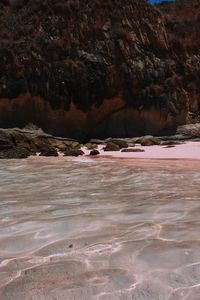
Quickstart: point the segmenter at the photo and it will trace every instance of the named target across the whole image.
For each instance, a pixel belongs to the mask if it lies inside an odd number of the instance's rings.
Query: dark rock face
[[[176,19],[180,20],[177,8],[171,11],[161,7],[162,12],[150,5],[144,0],[130,0],[107,1],[79,0],[75,1],[61,0],[56,1],[48,0],[43,1],[37,0],[11,0],[3,2],[0,12],[0,127],[22,127],[31,121],[42,128],[47,132],[57,135],[81,138],[98,136],[109,137],[154,134],[193,120],[189,117],[189,111],[198,115],[200,101],[199,97],[200,59],[199,47],[191,42],[184,50],[175,43],[177,33],[181,37],[181,31],[176,28]],[[185,28],[188,38],[191,31],[195,24],[195,35],[191,37],[193,42],[198,36],[198,15],[189,14]],[[192,0],[189,5],[197,5],[195,10],[199,10],[199,2]]]

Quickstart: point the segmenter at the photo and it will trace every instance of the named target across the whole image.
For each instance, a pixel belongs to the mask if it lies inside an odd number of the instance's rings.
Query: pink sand
[[[200,142],[186,142],[186,143],[170,148],[164,148],[167,146],[144,146],[136,145],[135,148],[139,148],[145,150],[145,152],[127,152],[129,153],[117,151],[104,152],[102,148],[103,148],[103,146],[99,146],[100,156],[108,157],[123,158],[127,158],[154,159],[200,159]],[[90,153],[90,150],[88,150],[84,147],[83,149],[86,155]]]

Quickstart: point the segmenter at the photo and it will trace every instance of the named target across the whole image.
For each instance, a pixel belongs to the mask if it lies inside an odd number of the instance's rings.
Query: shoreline
[[[98,148],[101,157],[109,157],[127,159],[134,159],[132,158],[141,159],[156,159],[160,160],[164,159],[169,160],[181,160],[185,159],[190,160],[200,160],[200,142],[197,142],[190,141],[186,142],[182,143],[184,144],[174,145],[175,146],[169,148],[165,146],[160,145],[144,146],[139,145],[136,144],[134,148],[144,150],[144,152],[132,152],[110,151],[106,151],[102,150],[102,146]],[[83,151],[87,154],[87,150],[83,147]],[[131,146],[127,149],[132,148]]]
[[[132,168],[136,168],[156,170],[171,171],[200,171],[200,142],[185,142],[184,144],[178,145],[172,148],[166,148],[162,146],[140,146],[140,148],[145,148],[145,152],[123,153],[119,151],[111,151],[106,152],[103,150],[99,149],[100,154],[93,156],[89,155],[90,151],[85,149],[85,147],[80,148],[86,153],[84,155],[76,157],[70,156],[64,156],[60,152],[58,157],[31,156],[26,159],[25,160],[35,164],[40,164],[42,161],[52,165],[63,164],[64,168],[66,163],[70,162],[75,163],[85,164],[87,165],[91,163],[112,163],[114,162],[118,165],[126,166]],[[199,152],[197,156],[194,156],[193,148],[195,143],[196,149],[196,154],[199,149]],[[183,155],[185,156],[180,157],[180,147]],[[101,148],[104,146],[102,145],[97,148]],[[173,151],[174,156],[170,155]],[[160,152],[158,153],[157,148]]]
[[[161,136],[157,137],[149,135],[145,136],[128,138],[108,138],[103,140],[97,139],[92,139],[83,144],[82,142],[74,139],[56,137],[43,132],[42,130],[34,127],[21,129],[16,128],[10,129],[0,129],[0,159],[22,159],[27,158],[33,155],[37,156],[56,157],[63,155],[70,157],[83,157],[87,156],[94,157],[105,157],[128,159],[149,159],[188,160],[200,160],[200,124],[196,124],[194,125],[187,125],[180,127],[175,135],[169,136]]]

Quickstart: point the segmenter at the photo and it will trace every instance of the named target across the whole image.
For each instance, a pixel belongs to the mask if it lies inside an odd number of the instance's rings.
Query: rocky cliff
[[[173,10],[171,4],[157,8],[150,5],[144,0],[72,0],[47,0],[5,1],[1,4],[0,17],[0,127],[23,126],[30,122],[34,123],[50,133],[77,137],[102,136],[127,136],[151,133],[156,134],[170,129],[179,124],[183,124],[191,121],[190,114],[196,120],[199,108],[199,77],[200,67],[199,48],[195,45],[195,34],[199,34],[197,28],[193,37],[188,31],[200,20],[197,13],[194,21],[193,14],[187,16],[187,20],[181,19],[179,9]],[[182,49],[181,21],[188,35],[194,43],[188,44]],[[195,10],[199,11],[200,5],[194,0]],[[191,1],[183,5],[191,5]],[[176,29],[177,23],[180,29]]]
[[[195,122],[199,120],[195,116],[199,115],[200,91],[200,0],[194,0],[191,1],[187,0],[179,0],[174,3],[160,5],[159,8],[165,16],[165,26],[168,34],[168,38],[172,52],[173,57],[179,65],[178,71],[182,78],[182,82],[185,89],[188,95],[189,103],[189,117],[193,117]]]

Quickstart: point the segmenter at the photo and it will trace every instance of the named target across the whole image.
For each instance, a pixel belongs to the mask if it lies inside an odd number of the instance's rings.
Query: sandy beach
[[[199,160],[200,158],[200,142],[196,142],[190,141],[182,144],[171,147],[161,146],[162,145],[148,146],[142,146],[138,144],[139,145],[136,144],[134,148],[138,148],[144,150],[144,152],[131,152],[125,153],[127,152],[113,151],[106,151],[108,152],[103,151],[103,146],[99,146],[100,157],[101,156],[105,156],[105,157],[109,156],[117,158],[126,158],[155,159],[171,159],[175,160],[180,159]],[[87,155],[91,152],[84,147],[83,146],[83,150]],[[133,147],[128,147],[131,148]]]
[[[200,142],[189,141],[182,144],[171,147],[161,146],[142,146],[136,144],[134,148],[141,149],[145,152],[132,152],[110,151],[104,151],[103,149],[106,145],[99,145],[98,147],[99,155],[91,156],[90,151],[85,147],[80,148],[86,153],[81,156],[76,157],[68,156],[63,156],[63,153],[59,152],[59,156],[57,157],[31,156],[25,160],[30,161],[37,161],[42,163],[45,162],[51,163],[52,166],[66,162],[85,163],[106,162],[115,162],[119,165],[128,165],[143,169],[153,169],[174,171],[175,172],[181,170],[200,170]]]

